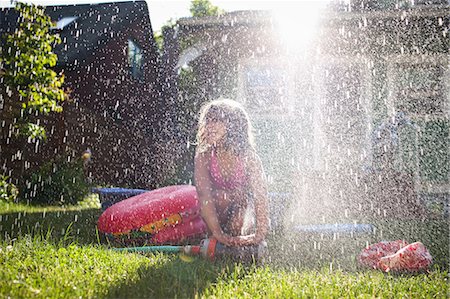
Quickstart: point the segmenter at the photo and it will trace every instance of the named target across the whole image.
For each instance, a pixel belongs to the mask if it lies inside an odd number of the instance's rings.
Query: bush
[[[24,191],[20,198],[26,200],[33,204],[54,204],[59,205],[76,204],[84,199],[89,193],[91,187],[86,178],[83,167],[83,159],[77,159],[68,161],[68,156],[63,156],[45,164],[36,172],[32,174],[30,178],[26,180],[25,187],[20,189]]]
[[[18,190],[16,186],[13,184],[8,182],[9,177],[3,175],[1,176],[0,177],[0,201],[11,202],[12,202],[16,199],[18,194]]]

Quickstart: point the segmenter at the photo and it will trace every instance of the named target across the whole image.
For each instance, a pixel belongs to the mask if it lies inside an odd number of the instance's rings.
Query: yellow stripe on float
[[[174,225],[182,222],[182,218],[180,214],[174,214],[167,217],[157,221],[148,224],[141,227],[139,231],[146,232],[152,234],[156,233],[162,229],[168,226],[172,226]]]

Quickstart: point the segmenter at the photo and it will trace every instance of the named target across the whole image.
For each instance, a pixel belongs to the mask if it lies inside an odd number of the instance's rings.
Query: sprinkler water
[[[211,238],[209,239],[205,239],[201,241],[200,245],[169,246],[148,246],[138,247],[118,248],[114,248],[115,251],[136,252],[157,252],[178,253],[182,253],[193,256],[202,256],[210,260],[227,257],[229,258],[238,259],[242,261],[260,261],[264,258],[267,248],[266,242],[263,242],[257,245],[238,247],[232,247],[226,246],[216,241],[216,239]]]

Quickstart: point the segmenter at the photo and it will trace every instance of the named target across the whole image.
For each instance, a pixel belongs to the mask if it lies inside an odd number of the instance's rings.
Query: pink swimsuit
[[[239,159],[237,163],[235,172],[233,176],[227,180],[224,179],[221,173],[220,168],[219,161],[213,149],[211,152],[210,168],[210,172],[214,186],[219,189],[223,189],[227,190],[236,189],[243,186],[247,183],[247,179],[245,173],[243,160]]]

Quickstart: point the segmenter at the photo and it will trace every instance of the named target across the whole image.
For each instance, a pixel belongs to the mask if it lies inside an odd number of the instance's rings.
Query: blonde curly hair
[[[232,151],[236,154],[241,154],[246,152],[247,150],[255,148],[254,137],[252,131],[253,131],[249,117],[243,106],[239,102],[228,99],[219,99],[207,103],[201,108],[196,139],[197,143],[197,151],[201,153],[207,151],[210,146],[206,140],[206,126],[211,121],[220,121],[225,125],[226,129],[224,144],[226,149]]]

